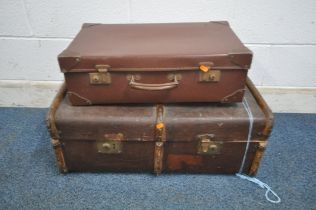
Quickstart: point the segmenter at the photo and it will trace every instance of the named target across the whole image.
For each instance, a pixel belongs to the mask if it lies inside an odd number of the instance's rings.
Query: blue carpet
[[[275,114],[275,126],[257,177],[268,184],[278,193],[282,200],[281,204],[273,204],[266,201],[264,195],[265,191],[254,184],[233,176],[211,175],[162,175],[157,177],[149,174],[141,174],[79,173],[60,175],[56,167],[53,153],[44,121],[47,109],[17,108],[0,108],[0,209],[217,209],[316,209],[316,122],[316,115],[298,114]]]

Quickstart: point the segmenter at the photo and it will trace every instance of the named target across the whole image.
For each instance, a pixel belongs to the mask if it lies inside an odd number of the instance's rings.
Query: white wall
[[[63,79],[57,64],[57,54],[63,50],[79,30],[83,22],[112,23],[169,22],[181,22],[219,20],[228,20],[231,26],[241,39],[254,53],[254,61],[249,74],[257,86],[282,88],[286,91],[289,86],[300,90],[308,91],[309,97],[315,101],[316,75],[316,0],[286,0],[282,1],[268,0],[263,1],[253,0],[190,0],[157,1],[147,0],[63,0],[0,0],[0,88],[8,84],[13,92],[19,90],[19,84],[23,84],[23,89],[27,91],[27,84],[33,84],[37,81],[55,81],[59,81]],[[32,105],[31,101],[20,102],[16,97],[1,97],[0,104],[5,105]],[[8,89],[0,89],[2,94]],[[47,107],[47,103],[40,103]],[[49,101],[52,95],[48,96]]]

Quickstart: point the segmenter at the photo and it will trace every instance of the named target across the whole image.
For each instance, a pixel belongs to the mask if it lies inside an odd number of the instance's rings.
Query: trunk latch
[[[119,133],[117,134],[106,134],[104,135],[105,139],[97,142],[97,149],[99,153],[112,154],[118,154],[122,152],[122,146],[123,134]]]
[[[220,141],[214,141],[214,135],[212,134],[204,134],[198,136],[199,141],[198,144],[197,153],[203,155],[209,155],[220,154],[222,145],[223,143]]]

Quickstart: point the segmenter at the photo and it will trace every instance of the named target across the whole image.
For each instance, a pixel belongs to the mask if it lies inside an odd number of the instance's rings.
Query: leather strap
[[[154,160],[154,174],[155,172],[158,176],[162,171],[163,167],[163,157],[164,151],[163,146],[164,148],[164,143],[162,142],[157,142],[155,143]]]
[[[155,141],[154,160],[154,173],[156,173],[158,175],[162,172],[163,168],[163,163],[164,147],[164,143],[166,140],[165,126],[163,120],[163,105],[157,105],[156,110],[156,117],[157,115],[155,130]]]

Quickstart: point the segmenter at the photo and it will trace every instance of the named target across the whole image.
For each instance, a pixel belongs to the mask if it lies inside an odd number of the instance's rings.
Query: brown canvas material
[[[216,22],[182,23],[140,24],[84,24],[81,30],[72,42],[58,57],[59,64],[62,72],[64,72],[68,90],[69,101],[74,105],[111,104],[126,103],[163,103],[186,102],[221,102],[225,103],[240,102],[244,93],[244,88],[248,70],[251,64],[252,52],[244,46],[232,30],[227,22],[223,21]],[[181,78],[175,88],[152,91],[131,88],[130,81],[126,78],[131,75],[135,76],[140,75],[139,84],[167,84],[171,82],[167,76],[171,74],[180,74]],[[107,85],[90,85],[88,73],[97,72],[96,65],[108,65],[108,71],[111,75],[111,83]],[[200,65],[207,63],[212,70],[220,70],[221,74],[220,81],[207,83],[199,82]]]
[[[250,121],[243,103],[229,104],[207,103],[180,105],[125,105],[117,106],[113,105],[85,107],[71,106],[63,94],[59,98],[60,103],[55,102],[49,113],[48,122],[57,158],[61,163],[63,171],[85,171],[156,172],[222,173],[237,173],[240,167],[247,143]],[[257,169],[269,135],[272,127],[273,117],[271,111],[264,101],[259,93],[249,80],[245,97],[252,113],[254,122],[243,172],[253,175]],[[111,136],[119,134],[123,137],[117,140],[122,141],[122,152],[118,154],[106,154],[98,152],[97,143],[106,140],[106,136]],[[212,141],[221,143],[221,151],[217,154],[207,155],[198,154],[197,149],[199,141],[199,135],[212,135]],[[157,141],[160,146],[160,153],[157,150]],[[162,154],[158,160],[155,154]],[[160,165],[157,171],[156,165]]]

